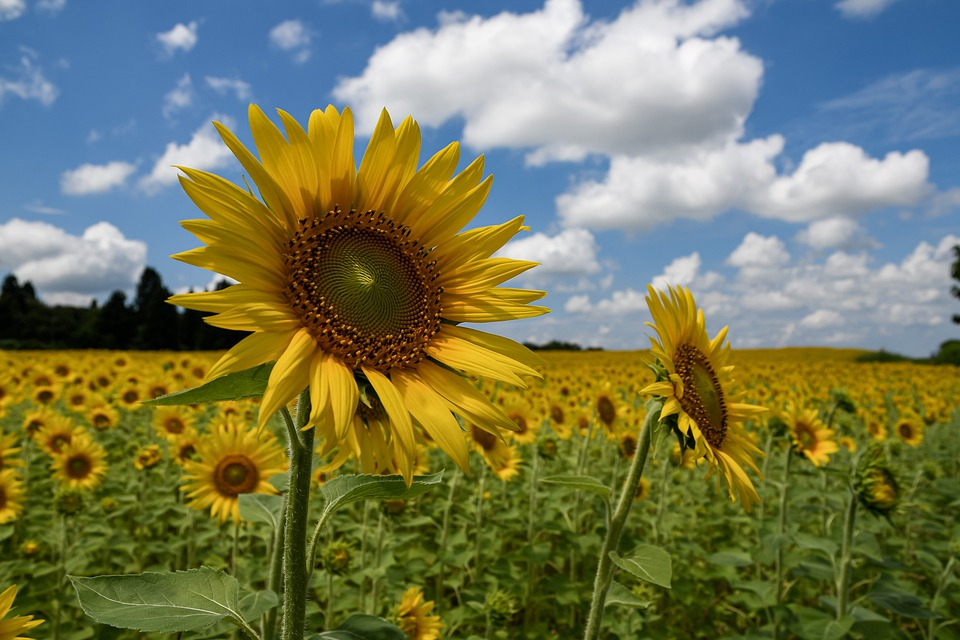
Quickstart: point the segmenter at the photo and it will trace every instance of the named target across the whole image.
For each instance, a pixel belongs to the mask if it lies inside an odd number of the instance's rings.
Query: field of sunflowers
[[[960,377],[953,366],[854,363],[857,352],[822,348],[732,352],[743,402],[768,408],[744,423],[746,437],[763,453],[750,477],[761,501],[748,512],[720,484],[717,471],[699,467],[671,434],[655,439],[618,548],[655,559],[644,563],[621,556],[607,597],[602,638],[960,638],[960,584],[955,560],[960,553]],[[283,493],[288,463],[280,419],[257,431],[257,399],[181,406],[144,406],[141,401],[200,385],[219,353],[95,352],[0,352],[0,638],[239,637],[223,622],[180,634],[141,634],[94,622],[80,606],[76,577],[210,568],[223,570],[240,582],[239,606],[253,627],[268,629],[277,604],[271,558],[277,548],[277,514],[267,504],[237,498]],[[544,352],[541,379],[522,389],[488,381],[482,389],[519,427],[505,440],[464,423],[471,473],[465,473],[427,439],[418,440],[414,474],[432,479],[415,498],[353,501],[332,515],[319,539],[309,589],[307,629],[329,629],[356,611],[384,617],[413,638],[581,638],[611,503],[618,499],[646,412],[642,390],[654,381],[648,352]],[[360,469],[351,457],[336,449],[314,457],[311,514],[323,513],[322,485]]]

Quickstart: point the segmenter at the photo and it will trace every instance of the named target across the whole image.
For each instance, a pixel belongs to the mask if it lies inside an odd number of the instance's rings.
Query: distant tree
[[[38,300],[33,286],[28,282],[20,285],[15,275],[11,274],[4,279],[0,293],[0,339],[12,346],[38,346],[34,343],[39,339],[43,326],[49,321],[44,312],[46,307]]]
[[[960,284],[960,245],[954,245],[953,250],[956,258],[951,267],[951,277]],[[954,297],[960,299],[960,287],[954,284],[951,288],[951,292]],[[952,318],[954,323],[960,324],[960,314],[954,314]]]
[[[178,332],[179,318],[176,308],[165,301],[173,294],[163,284],[160,274],[151,267],[146,267],[140,279],[136,292],[134,303],[134,313],[137,326],[133,344],[135,348],[151,350],[176,350],[179,346]]]
[[[115,290],[100,310],[96,323],[97,341],[97,346],[109,349],[124,349],[129,348],[136,333],[135,317],[133,310],[128,307],[126,301],[126,296],[123,291]]]

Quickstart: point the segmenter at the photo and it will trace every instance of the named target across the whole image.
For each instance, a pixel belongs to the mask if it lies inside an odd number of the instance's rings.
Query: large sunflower
[[[376,396],[390,418],[390,439],[400,470],[409,481],[416,444],[414,425],[419,426],[463,468],[468,469],[467,445],[454,413],[496,428],[513,429],[513,423],[481,394],[468,378],[479,376],[523,386],[523,376],[536,375],[537,357],[513,341],[458,325],[462,322],[490,322],[537,316],[548,310],[528,304],[544,296],[543,292],[497,287],[536,263],[490,257],[522,228],[522,215],[499,225],[458,232],[478,213],[491,187],[491,178],[483,179],[482,156],[454,176],[459,159],[459,143],[453,142],[418,169],[420,130],[409,116],[396,129],[384,110],[358,169],[354,161],[353,113],[329,108],[312,112],[306,132],[288,113],[279,112],[286,136],[253,104],[248,114],[259,160],[226,128],[215,122],[221,136],[257,186],[262,202],[248,191],[214,175],[185,167],[181,182],[188,195],[210,219],[182,223],[206,245],[174,256],[179,260],[232,277],[240,283],[220,291],[175,295],[170,300],[184,307],[216,313],[206,320],[217,327],[253,332],[218,360],[208,374],[208,380],[276,359],[262,402],[259,425],[309,386],[312,404],[310,424],[319,427],[329,449],[343,441],[353,425],[361,394]]]
[[[835,431],[829,428],[819,418],[815,409],[804,409],[793,403],[788,403],[785,418],[793,440],[793,445],[796,452],[804,456],[817,467],[828,462],[830,455],[838,451]]]
[[[182,488],[194,509],[201,510],[210,508],[211,516],[222,522],[230,518],[235,522],[240,522],[238,495],[245,493],[257,493],[278,494],[277,490],[267,481],[274,475],[286,471],[287,465],[283,450],[269,431],[250,429],[239,421],[228,420],[198,441],[196,448],[197,460],[188,459],[183,462],[185,484]]]
[[[748,467],[760,475],[753,456],[762,454],[743,429],[741,422],[766,410],[762,407],[733,401],[739,397],[733,394],[732,366],[729,362],[730,349],[726,326],[711,340],[707,334],[702,310],[698,309],[690,291],[683,287],[669,287],[667,293],[657,291],[648,285],[647,303],[655,322],[647,324],[657,332],[659,341],[651,336],[652,352],[662,365],[665,377],[641,389],[642,393],[665,397],[661,418],[677,415],[679,431],[694,438],[696,459],[705,458],[719,473],[727,484],[732,502],[739,496],[747,511],[760,498],[743,467]]]

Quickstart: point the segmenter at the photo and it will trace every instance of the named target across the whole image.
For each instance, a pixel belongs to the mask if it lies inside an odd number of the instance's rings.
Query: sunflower
[[[16,616],[5,620],[7,615],[10,611],[17,593],[17,585],[12,585],[0,594],[0,639],[7,640],[26,640],[26,636],[20,635],[43,623],[41,619],[34,619],[32,615],[24,616]]]
[[[15,472],[11,467],[4,469],[0,469],[0,525],[18,518],[23,508],[23,490],[21,482]]]
[[[239,421],[227,421],[200,440],[196,449],[198,460],[187,460],[183,462],[185,484],[182,488],[194,509],[203,510],[210,507],[212,517],[222,523],[230,517],[236,523],[240,522],[238,495],[245,493],[257,493],[278,494],[277,490],[268,481],[273,475],[286,471],[287,465],[283,450],[269,431],[250,429]]]
[[[18,445],[18,438],[12,434],[7,434],[0,430],[0,470],[13,467],[22,467],[25,463],[17,457],[21,449]]]
[[[830,429],[819,418],[815,409],[801,409],[797,403],[789,402],[784,419],[792,436],[793,446],[796,453],[805,457],[816,466],[828,463],[830,456],[838,451],[838,447],[834,430]]]
[[[650,483],[647,478],[641,477],[636,490],[635,497],[635,501],[638,502],[642,501],[648,498],[650,494]]]
[[[190,460],[195,460],[200,437],[195,428],[191,428],[179,436],[169,441],[173,461],[177,464],[182,466],[186,462]]]
[[[65,446],[69,445],[78,434],[85,433],[85,428],[77,425],[69,418],[60,414],[53,414],[49,419],[34,435],[34,439],[43,450],[49,455],[60,454]]]
[[[102,400],[100,400],[88,408],[86,414],[87,420],[94,429],[101,431],[114,428],[118,425],[119,417],[118,411],[110,404]]]
[[[439,616],[431,615],[434,605],[434,601],[424,601],[424,596],[421,587],[410,587],[404,594],[392,617],[398,626],[403,632],[408,640],[438,640],[441,636],[441,630],[444,626]]]
[[[248,116],[259,160],[226,128],[215,122],[220,135],[258,187],[262,202],[248,191],[211,174],[184,167],[181,182],[188,195],[210,219],[183,223],[206,245],[177,255],[176,259],[235,278],[240,283],[219,291],[175,295],[170,301],[187,308],[215,313],[205,320],[217,327],[253,332],[225,354],[208,372],[208,380],[276,359],[261,402],[259,426],[309,386],[312,410],[309,425],[317,426],[326,440],[341,443],[353,427],[362,386],[376,395],[390,417],[391,441],[401,472],[409,482],[416,439],[414,426],[421,428],[465,470],[469,466],[466,443],[455,415],[512,431],[513,424],[478,391],[469,378],[480,376],[524,387],[524,376],[537,376],[538,357],[516,342],[459,325],[533,317],[548,310],[528,304],[544,296],[543,292],[498,287],[536,263],[491,256],[523,227],[522,216],[498,225],[457,233],[477,214],[491,187],[491,178],[482,179],[482,156],[453,177],[459,158],[459,143],[451,143],[419,169],[420,129],[410,117],[395,128],[384,110],[358,169],[354,161],[353,115],[349,109],[313,111],[306,132],[288,113],[279,112],[287,137],[253,104]]]
[[[657,381],[643,388],[640,393],[660,396],[665,399],[660,419],[676,415],[680,432],[694,438],[696,459],[705,458],[726,482],[732,502],[739,496],[747,511],[760,498],[743,467],[747,467],[760,475],[753,456],[762,454],[743,429],[741,422],[766,410],[762,407],[733,401],[739,398],[733,394],[732,367],[729,363],[730,349],[725,326],[711,341],[707,334],[702,310],[698,309],[690,291],[683,287],[669,288],[667,293],[658,292],[648,285],[647,303],[655,323],[646,323],[657,332],[660,340],[651,337],[652,351],[662,369]]]
[[[134,467],[138,470],[142,471],[153,467],[160,463],[162,459],[162,453],[159,445],[151,444],[139,450],[134,459]]]
[[[60,451],[52,456],[53,460],[50,468],[53,472],[53,478],[70,489],[91,490],[99,486],[105,476],[107,468],[105,450],[86,433],[76,433],[68,444],[63,445]]]
[[[194,422],[193,415],[183,408],[179,407],[164,407],[157,410],[154,415],[153,421],[153,425],[158,435],[168,441],[172,441],[193,428]]]
[[[617,418],[617,403],[608,383],[597,394],[595,404],[597,414],[602,424],[607,428],[608,432],[612,431],[613,425]]]
[[[914,413],[908,412],[904,412],[899,415],[894,427],[894,431],[901,440],[912,447],[917,447],[922,443],[924,435],[924,429],[922,420]]]
[[[22,429],[28,437],[35,439],[37,433],[39,433],[46,425],[60,417],[60,414],[48,406],[41,406],[37,409],[32,411],[27,411],[24,415],[22,425]]]

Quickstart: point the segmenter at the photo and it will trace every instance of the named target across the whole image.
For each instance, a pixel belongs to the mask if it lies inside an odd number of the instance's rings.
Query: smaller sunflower
[[[160,463],[162,459],[162,453],[159,445],[151,444],[139,450],[134,460],[134,467],[138,470],[142,471],[153,467]]]
[[[606,384],[597,394],[595,404],[596,412],[600,422],[604,425],[608,432],[611,432],[618,416],[617,403],[615,396],[611,389],[610,385]]]
[[[9,468],[5,469],[0,469],[0,525],[14,520],[18,518],[23,509],[23,496],[24,492],[19,478],[13,469]],[[0,638],[4,637],[0,634]]]
[[[13,467],[22,467],[25,463],[17,457],[21,449],[18,445],[18,438],[13,434],[6,434],[0,430],[0,470]]]
[[[118,425],[119,419],[119,414],[113,406],[102,400],[95,403],[87,409],[86,417],[92,428],[98,431],[102,431],[114,428]]]
[[[914,413],[908,412],[903,412],[898,418],[894,426],[894,431],[901,440],[912,447],[917,447],[922,443],[924,436],[924,428],[923,423],[919,416]]]
[[[193,428],[194,424],[194,420],[193,415],[183,408],[179,407],[164,407],[157,410],[154,415],[153,422],[154,427],[158,435],[168,441],[172,441]]]
[[[227,421],[200,440],[197,447],[197,459],[183,462],[185,483],[182,488],[194,509],[201,510],[210,508],[211,516],[221,523],[230,518],[236,523],[240,523],[239,502],[238,495],[245,493],[257,493],[278,494],[277,490],[268,481],[273,475],[286,471],[287,464],[283,450],[269,431],[252,429],[237,421]]]
[[[38,444],[48,455],[60,454],[64,447],[70,444],[76,436],[85,432],[84,428],[75,424],[71,419],[60,414],[53,414],[47,422],[34,434],[34,439]]]
[[[420,587],[411,587],[403,595],[401,601],[394,611],[392,618],[403,632],[408,640],[438,640],[441,636],[441,631],[444,626],[439,616],[431,614],[434,608],[434,601],[424,601],[424,595]]]
[[[27,640],[26,636],[20,635],[45,622],[41,619],[34,619],[33,615],[23,616],[16,616],[6,619],[7,614],[10,612],[17,593],[17,585],[12,585],[0,594],[0,638],[7,640]]]
[[[106,473],[107,467],[105,450],[86,433],[80,433],[73,436],[70,442],[62,447],[59,453],[53,455],[53,461],[50,468],[53,472],[53,478],[69,489],[91,490],[100,485]]]
[[[829,462],[830,456],[838,451],[834,430],[828,428],[819,418],[815,409],[803,409],[797,404],[791,402],[787,404],[786,414],[784,418],[792,437],[794,449],[796,453],[805,457],[816,466],[820,466]]]

